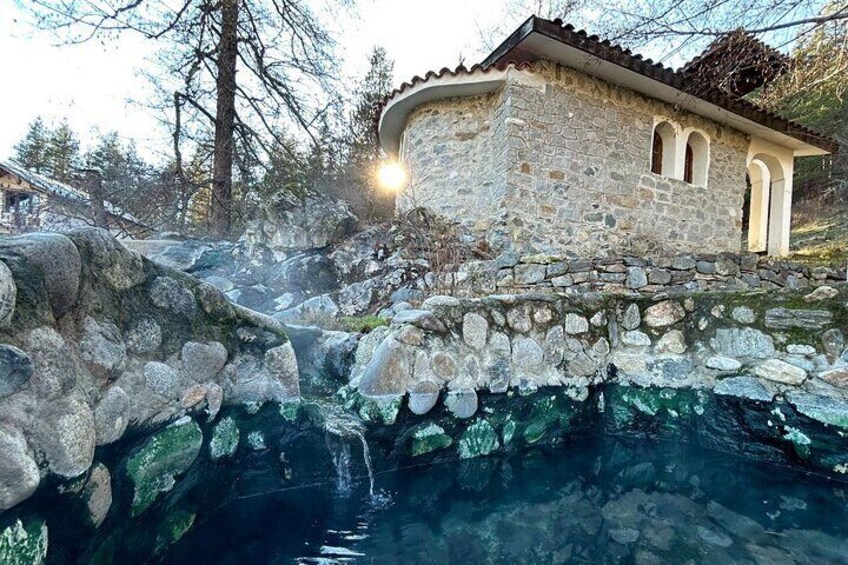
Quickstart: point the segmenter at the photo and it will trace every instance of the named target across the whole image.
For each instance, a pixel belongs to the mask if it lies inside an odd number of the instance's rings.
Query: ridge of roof
[[[610,41],[564,23],[561,19],[547,20],[534,15],[529,18],[480,63],[468,68],[461,64],[454,71],[446,67],[437,72],[430,71],[422,77],[417,75],[391,92],[375,106],[374,121],[376,130],[383,111],[391,100],[408,89],[431,80],[437,80],[446,76],[454,77],[463,74],[487,73],[494,69],[503,70],[509,68],[530,69],[532,61],[517,61],[505,58],[523,39],[535,32],[652,79],[766,127],[832,153],[838,152],[839,146],[837,141],[816,131],[763,108],[749,100],[733,97],[716,89],[698,93],[687,90],[685,73],[654,61]]]
[[[790,58],[743,28],[737,28],[737,29],[719,37],[714,40],[700,53],[677,70],[678,73],[685,74],[700,63],[704,59],[710,56],[730,42],[740,40],[756,46],[772,57],[779,60],[784,61]]]

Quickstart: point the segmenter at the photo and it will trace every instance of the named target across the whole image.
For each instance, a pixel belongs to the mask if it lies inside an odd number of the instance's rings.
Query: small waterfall
[[[354,438],[358,439],[362,447],[364,462],[368,472],[369,480],[369,493],[373,498],[374,494],[375,482],[369,446],[365,437],[365,428],[362,422],[355,416],[342,411],[338,407],[327,406],[323,413],[327,444],[333,459],[337,474],[340,492],[349,492],[351,484],[350,457],[350,444],[345,440]]]

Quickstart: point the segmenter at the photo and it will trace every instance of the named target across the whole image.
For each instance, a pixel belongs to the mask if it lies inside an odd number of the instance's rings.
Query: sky
[[[31,26],[27,16],[11,0],[0,0],[0,54],[6,83],[0,91],[0,160],[11,157],[14,146],[23,136],[30,121],[40,115],[49,123],[65,118],[80,136],[84,151],[97,134],[117,130],[123,138],[134,139],[143,156],[154,159],[168,149],[166,133],[150,110],[131,100],[144,100],[149,84],[141,73],[151,68],[150,59],[156,48],[155,42],[128,34],[104,45],[94,41],[80,45],[59,45],[56,38]],[[395,61],[396,84],[444,66],[454,67],[463,59],[468,66],[479,61],[487,53],[480,30],[499,25],[510,30],[518,26],[523,17],[507,15],[503,2],[495,0],[360,0],[355,11],[341,11],[335,20],[337,41],[345,75],[354,79],[366,72],[368,53],[374,45],[381,44]]]

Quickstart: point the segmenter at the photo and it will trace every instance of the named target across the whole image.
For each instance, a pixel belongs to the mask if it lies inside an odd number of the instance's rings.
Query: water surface
[[[609,438],[508,457],[495,457],[381,473],[376,476],[377,497],[369,497],[367,476],[359,479],[348,493],[340,493],[334,484],[324,484],[263,494],[263,473],[243,478],[241,498],[206,515],[199,513],[193,528],[162,557],[161,563],[317,563],[402,563],[407,564],[560,563],[848,563],[848,485],[783,467],[752,462],[731,455],[675,444]]]

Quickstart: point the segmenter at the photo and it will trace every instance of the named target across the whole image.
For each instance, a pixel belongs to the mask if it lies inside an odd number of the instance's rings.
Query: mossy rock
[[[285,421],[289,422],[293,422],[297,419],[300,412],[301,404],[300,399],[292,401],[284,402],[280,404],[279,412]]]
[[[18,518],[5,528],[0,535],[0,563],[7,565],[31,565],[44,563],[48,547],[48,530],[45,522],[41,520],[35,520],[25,524]]]
[[[435,424],[431,424],[420,429],[413,434],[411,450],[412,456],[418,456],[449,447],[454,442],[441,426]]]
[[[126,472],[133,485],[132,517],[138,516],[153,504],[159,493],[170,491],[175,483],[175,476],[182,474],[189,468],[199,454],[203,441],[203,435],[197,423],[189,417],[184,417],[148,438],[138,451],[127,460]]]
[[[493,426],[486,420],[480,420],[467,428],[460,439],[457,447],[460,458],[465,459],[488,455],[499,449],[500,445],[497,434]]]
[[[360,396],[358,415],[366,422],[370,422],[381,423],[385,425],[391,425],[395,423],[398,414],[403,401],[403,397],[377,398],[372,399]]]
[[[211,460],[218,460],[230,457],[236,453],[240,437],[240,431],[234,419],[228,416],[217,423],[213,429],[209,447],[209,452]]]
[[[170,514],[157,525],[156,549],[156,553],[160,553],[169,546],[177,542],[190,530],[194,523],[196,518],[196,514],[182,509],[178,509]]]

